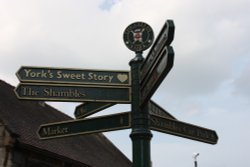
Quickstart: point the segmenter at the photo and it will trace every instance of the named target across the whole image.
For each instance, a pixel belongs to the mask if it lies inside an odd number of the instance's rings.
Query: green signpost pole
[[[132,113],[131,111],[132,117],[132,131],[130,135],[131,139],[132,139],[133,153],[133,167],[151,167],[150,142],[152,137],[152,134],[149,128],[150,119],[149,117],[149,113],[147,108],[143,110],[140,106],[141,95],[140,94],[140,68],[143,61],[142,52],[137,52],[135,58],[130,61],[132,80]]]
[[[131,50],[135,52],[136,54],[135,58],[131,60],[129,64],[131,66],[132,86],[131,84],[132,89],[131,116],[132,131],[130,137],[132,141],[133,159],[133,167],[151,167],[150,143],[152,136],[150,129],[150,119],[149,114],[148,105],[142,109],[141,86],[141,68],[144,58],[143,60],[142,52],[148,48],[152,45],[154,36],[152,28],[147,24],[143,22],[136,22],[129,25],[125,30],[123,36],[124,42],[127,47]]]

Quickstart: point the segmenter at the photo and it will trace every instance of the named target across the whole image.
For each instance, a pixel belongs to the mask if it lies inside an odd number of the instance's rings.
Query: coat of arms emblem
[[[131,50],[137,52],[141,52],[147,49],[152,45],[154,37],[153,31],[151,27],[147,24],[142,22],[135,22],[128,26],[125,30],[123,36],[124,41],[127,47]]]

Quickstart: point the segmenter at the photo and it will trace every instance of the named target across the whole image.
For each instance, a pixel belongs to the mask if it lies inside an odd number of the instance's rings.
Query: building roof
[[[17,137],[16,145],[30,149],[36,150],[43,153],[47,154],[51,154],[60,158],[66,159],[70,161],[74,161],[79,162],[87,166],[96,167],[127,167],[132,166],[130,160],[125,156],[102,134],[97,134],[80,136],[76,136],[46,140],[40,140],[36,134],[38,127],[42,124],[68,120],[72,119],[72,118],[45,103],[37,101],[25,101],[17,99],[14,91],[14,87],[10,85],[5,82],[0,80],[0,121],[3,122],[8,130],[12,135]]]

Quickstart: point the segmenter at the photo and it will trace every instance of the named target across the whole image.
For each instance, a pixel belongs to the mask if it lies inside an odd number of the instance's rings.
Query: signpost
[[[218,137],[215,131],[201,127],[190,124],[176,120],[175,120],[168,118],[155,115],[151,115],[151,129],[154,130],[161,132],[178,136],[186,138],[203,142],[211,144],[216,144],[218,140]]]
[[[131,95],[130,97],[131,92],[130,87],[120,87],[116,86],[114,87],[106,86],[84,85],[76,85],[50,84],[26,83],[22,83],[18,85],[18,86],[15,90],[16,94],[19,99],[33,100],[56,101],[60,101],[83,102],[87,101],[100,102],[107,102],[126,103],[130,103],[131,101]]]
[[[77,119],[83,118],[98,112],[112,106],[116,104],[116,103],[97,102],[84,102],[84,103],[76,107],[74,114]]]
[[[40,67],[35,67],[23,66],[18,70],[16,74],[20,81],[22,82],[55,83],[64,84],[62,83],[71,84],[77,84],[84,85],[82,84],[101,85],[110,85],[108,86],[114,85],[127,86],[131,85],[131,82],[130,75],[129,71],[118,71],[104,70],[82,69],[70,69],[62,68]]]
[[[169,113],[150,99],[169,72],[172,68],[174,63],[174,50],[170,45],[173,40],[175,27],[173,20],[167,20],[153,44],[154,36],[152,28],[148,24],[141,22],[136,22],[129,25],[124,31],[123,38],[125,45],[131,50],[135,52],[135,56],[129,63],[131,70],[127,71],[96,70],[86,69],[74,69],[24,66],[20,68],[16,74],[21,82],[15,90],[16,95],[19,99],[28,100],[60,101],[71,102],[83,102],[83,104],[77,106],[74,114],[77,120],[66,121],[41,125],[37,132],[40,139],[49,139],[70,136],[87,134],[104,132],[131,128],[131,132],[130,137],[132,141],[133,151],[133,167],[151,167],[150,143],[152,136],[151,130],[157,131],[178,136],[211,144],[217,144],[218,137],[215,131],[194,125],[179,121]],[[96,117],[90,119],[85,117],[119,103],[131,104],[131,112],[120,113],[107,116]],[[148,54],[145,61],[141,53],[152,45],[153,45]]]
[[[122,113],[106,116],[97,117],[89,119],[81,119],[69,121],[68,121],[46,124],[41,125],[38,130],[37,133],[40,139],[49,139],[62,137],[79,135],[97,133],[111,131],[125,129],[127,129],[131,127],[131,121],[130,114],[129,112],[125,112],[123,113]]]
[[[168,112],[161,107],[153,101],[151,99],[148,103],[148,109],[150,114],[153,115],[157,115],[163,117],[169,118],[171,119],[178,120]]]
[[[107,108],[112,106],[116,104],[116,103],[97,102],[96,102],[84,102],[84,103],[77,106],[74,113],[75,117],[76,118],[78,119],[87,117],[88,116],[96,113]],[[148,103],[148,107],[150,115],[151,114],[158,115],[164,117],[170,118],[173,119],[177,119],[153,101],[151,99]]]
[[[146,77],[150,77],[152,69],[155,64],[158,60],[160,55],[161,50],[166,46],[169,46],[173,40],[175,27],[174,24],[175,23],[171,20],[167,20],[164,25],[157,38],[150,50],[147,56],[142,65],[141,70],[141,82],[143,82],[145,78]]]
[[[164,79],[173,66],[174,56],[174,52],[172,47],[171,46],[167,46],[163,48],[164,49],[160,52],[159,56],[160,55],[158,60],[153,67],[150,77],[145,78],[143,82],[141,84],[141,94],[142,98],[141,103],[147,103],[158,87]]]

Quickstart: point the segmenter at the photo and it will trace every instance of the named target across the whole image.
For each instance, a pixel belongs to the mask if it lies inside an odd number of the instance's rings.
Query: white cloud
[[[233,83],[234,84],[234,88],[233,93],[235,95],[241,96],[245,96],[248,100],[250,97],[250,63],[248,60],[248,62],[240,75],[240,76],[235,79]]]

